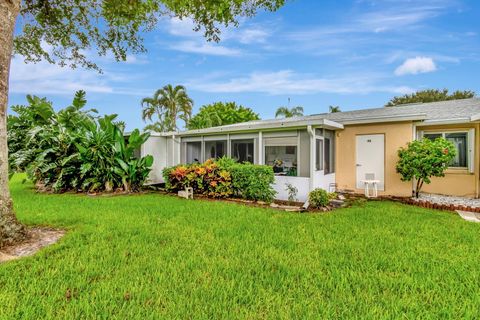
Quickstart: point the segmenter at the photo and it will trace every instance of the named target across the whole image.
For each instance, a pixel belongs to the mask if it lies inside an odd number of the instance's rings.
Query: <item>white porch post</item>
[[[263,165],[264,163],[264,159],[263,152],[264,154],[263,140],[263,136],[262,131],[259,131],[258,136],[258,164]]]
[[[226,152],[227,157],[232,157],[231,152],[231,144],[230,135],[228,132],[227,137],[227,144],[225,152]]]
[[[175,143],[175,134],[173,134],[172,137],[172,166],[175,166],[177,163],[175,161],[176,148]]]
[[[310,136],[310,174],[309,185],[309,189],[311,192],[314,188],[315,184],[315,134],[314,130],[310,124],[308,127],[307,125],[307,130]]]

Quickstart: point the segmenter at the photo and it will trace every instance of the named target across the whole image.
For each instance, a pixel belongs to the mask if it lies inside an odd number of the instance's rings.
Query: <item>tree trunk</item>
[[[24,239],[26,234],[25,229],[16,219],[13,209],[13,204],[10,195],[8,182],[9,178],[8,173],[8,161],[7,128],[6,124],[7,116],[8,90],[10,65],[13,49],[13,37],[15,22],[20,6],[20,0],[0,0],[0,248],[5,245]]]

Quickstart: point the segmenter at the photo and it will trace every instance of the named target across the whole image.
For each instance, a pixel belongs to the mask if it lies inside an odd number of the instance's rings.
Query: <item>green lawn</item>
[[[83,318],[125,319],[194,318],[210,319],[325,318],[480,318],[480,225],[466,222],[451,213],[434,211],[387,202],[370,202],[363,206],[340,210],[327,214],[297,214],[211,201],[189,201],[156,194],[110,197],[91,197],[80,195],[51,195],[37,194],[17,176],[11,184],[16,210],[20,219],[28,225],[47,225],[69,229],[68,233],[58,244],[43,250],[35,256],[0,265],[0,319]],[[71,292],[71,299],[66,298],[66,291]]]

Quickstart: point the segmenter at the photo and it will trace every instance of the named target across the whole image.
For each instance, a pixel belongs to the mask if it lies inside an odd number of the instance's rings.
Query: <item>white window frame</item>
[[[296,147],[296,151],[297,171],[297,175],[295,176],[288,176],[291,177],[300,177],[300,149],[299,136],[298,136],[295,143],[290,143],[281,141],[277,143],[265,142],[266,139],[264,139],[263,152],[263,164],[266,164],[266,148],[269,147],[274,147],[276,146],[281,147],[285,147],[292,146]],[[281,138],[279,137],[273,137],[276,138]]]
[[[229,143],[228,147],[229,147],[228,157],[233,158],[233,149],[232,147],[233,143],[241,141],[244,143],[247,143],[244,141],[251,140],[253,143],[253,164],[255,164],[258,162],[257,159],[258,156],[257,151],[257,144],[256,139],[257,138],[253,137],[242,138],[240,137],[229,138]]]
[[[206,156],[209,151],[206,147],[208,143],[224,143],[224,156],[230,157],[229,151],[228,148],[228,140],[226,137],[223,139],[204,139],[204,144],[203,157],[204,161],[205,161],[212,158]],[[215,145],[215,148],[216,152],[218,151]]]
[[[324,171],[324,157],[325,152],[324,147],[325,145],[324,138],[323,136],[319,136],[317,135],[314,140],[315,142],[315,152],[314,157],[315,155],[314,161],[315,159],[314,167],[315,165],[315,171]],[[317,141],[317,140],[321,140],[322,142],[322,147],[320,159],[320,169],[317,168],[317,161],[318,151],[317,146],[318,148]]]
[[[474,169],[475,141],[475,130],[473,127],[472,129],[452,130],[426,130],[420,132],[420,138],[424,138],[427,134],[437,134],[441,135],[445,140],[446,134],[457,133],[466,133],[467,139],[467,167],[459,167],[449,166],[449,169],[462,169],[467,170],[471,173],[474,173]]]

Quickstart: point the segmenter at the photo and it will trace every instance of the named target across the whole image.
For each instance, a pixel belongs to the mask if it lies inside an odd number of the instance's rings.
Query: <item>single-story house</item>
[[[189,131],[153,134],[143,147],[142,154],[153,154],[155,162],[150,178],[152,183],[162,183],[162,168],[169,166],[220,157],[226,155],[238,160],[274,166],[277,199],[287,199],[286,183],[290,183],[298,188],[298,199],[302,201],[307,199],[309,191],[315,188],[330,189],[334,186],[360,193],[364,192],[363,180],[367,177],[379,180],[378,189],[380,195],[411,196],[413,187],[412,182],[402,182],[395,169],[398,149],[414,139],[444,137],[454,143],[457,149],[457,155],[443,178],[434,178],[431,184],[424,186],[424,192],[470,197],[479,197],[480,161],[480,98],[468,99],[377,108],[335,113],[328,113],[284,119],[262,120]]]

